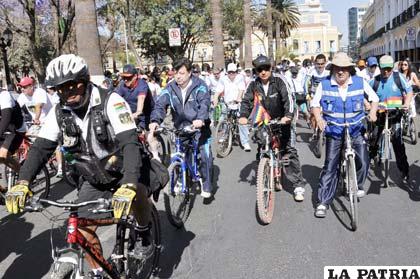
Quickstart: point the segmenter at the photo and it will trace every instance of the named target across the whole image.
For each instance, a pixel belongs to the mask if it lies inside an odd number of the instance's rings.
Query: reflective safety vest
[[[361,119],[365,115],[364,110],[364,95],[363,78],[356,76],[352,76],[352,84],[349,84],[345,101],[342,99],[338,90],[338,85],[332,85],[330,77],[322,81],[322,95],[320,103],[322,108],[323,118],[327,121],[333,121],[338,123],[355,122]],[[333,125],[327,125],[325,132],[326,136],[331,136],[335,138],[341,138],[343,135],[344,127]],[[350,133],[352,137],[358,136],[360,134],[364,131],[364,125],[361,123],[350,126]]]

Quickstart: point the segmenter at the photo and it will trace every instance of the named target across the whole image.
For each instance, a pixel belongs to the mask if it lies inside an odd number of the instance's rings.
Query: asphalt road
[[[313,214],[320,170],[323,162],[315,158],[308,147],[309,129],[299,126],[297,146],[301,161],[303,175],[307,182],[305,200],[300,203],[294,202],[291,187],[277,193],[274,217],[271,225],[263,226],[257,222],[255,214],[255,145],[252,153],[244,153],[237,145],[226,159],[215,159],[214,170],[217,190],[213,201],[205,204],[198,196],[188,221],[183,229],[175,229],[167,222],[161,198],[157,205],[161,219],[164,246],[160,260],[160,270],[156,278],[198,278],[202,279],[237,278],[323,278],[323,267],[329,265],[418,265],[420,234],[419,214],[420,210],[420,196],[413,194],[402,186],[394,160],[391,164],[391,176],[393,187],[384,189],[372,170],[366,185],[368,195],[360,202],[360,226],[356,233],[351,231],[348,213],[339,201],[334,202],[334,209],[329,210],[326,219],[316,219]],[[0,278],[48,278],[47,274],[51,264],[50,239],[50,221],[39,213],[27,213],[15,216],[8,216],[2,205],[0,211]],[[420,179],[420,146],[407,145],[412,183],[418,186]],[[62,183],[56,183],[52,189],[52,197],[70,199],[75,198],[75,191]],[[114,227],[100,230],[106,253],[112,247]],[[54,215],[60,214],[60,209],[50,209]],[[60,238],[63,234],[56,230],[54,236]]]

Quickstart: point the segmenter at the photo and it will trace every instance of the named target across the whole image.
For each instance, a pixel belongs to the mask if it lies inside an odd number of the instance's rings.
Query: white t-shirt
[[[54,94],[49,94],[48,92],[48,98],[49,98],[52,105],[53,107],[56,104],[60,103],[60,99],[57,92],[52,93]]]
[[[16,104],[16,103],[14,99],[11,94],[7,91],[4,91],[0,92],[0,110],[11,108],[14,108]],[[26,131],[26,127],[25,123],[22,123],[22,126],[16,131],[24,133]]]
[[[133,120],[130,108],[124,99],[119,95],[112,92],[108,99],[106,111],[112,128],[116,135],[129,130],[136,129],[135,123]],[[56,111],[54,107],[46,118],[44,124],[39,132],[38,137],[44,138],[57,143],[60,132],[60,128],[56,118]],[[90,112],[92,107],[100,104],[101,100],[99,91],[95,86],[92,90],[89,106],[84,119],[79,118],[76,114],[72,113],[74,116],[76,124],[81,128],[83,140],[87,140],[87,135]],[[98,158],[102,158],[107,155],[105,151],[100,149],[98,145],[93,145],[93,151]]]
[[[224,96],[224,100],[230,109],[235,109],[235,110],[239,108],[239,104],[235,104],[234,101],[236,101],[240,95],[244,92],[246,88],[244,79],[242,75],[237,75],[234,80],[230,80],[228,76],[224,76],[221,80],[221,84],[223,85]]]
[[[23,93],[19,95],[19,96],[17,100],[21,107],[26,106],[28,110],[31,115],[32,119],[35,119],[35,105],[38,104],[43,104],[43,106],[41,110],[41,114],[39,119],[41,123],[42,124],[45,120],[45,118],[52,107],[52,103],[49,98],[47,93],[44,89],[40,88],[36,88],[32,96],[29,96]]]
[[[369,82],[375,77],[378,75],[380,75],[380,71],[379,67],[376,67],[374,73],[369,72],[369,70],[370,69],[366,68],[361,71],[360,70],[356,72],[357,75],[361,77],[366,81]]]

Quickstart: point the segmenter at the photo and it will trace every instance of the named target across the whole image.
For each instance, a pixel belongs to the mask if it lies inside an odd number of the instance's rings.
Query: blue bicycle
[[[202,179],[199,170],[199,158],[198,139],[196,139],[196,133],[200,131],[190,126],[179,130],[172,130],[175,140],[175,151],[171,157],[171,162],[168,168],[170,176],[169,182],[165,188],[164,199],[165,210],[169,221],[175,227],[180,228],[185,224],[193,205],[194,195],[192,194],[193,186],[199,184],[201,189],[202,183]]]

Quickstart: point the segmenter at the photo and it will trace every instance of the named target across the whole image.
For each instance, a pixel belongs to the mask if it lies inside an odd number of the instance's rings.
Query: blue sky
[[[332,24],[338,27],[339,31],[344,35],[341,41],[342,46],[348,44],[348,27],[347,20],[348,9],[355,6],[369,2],[369,0],[359,1],[361,0],[320,0],[321,3],[324,10],[327,10],[331,15],[332,20]],[[297,0],[296,3],[304,3],[304,0]]]

